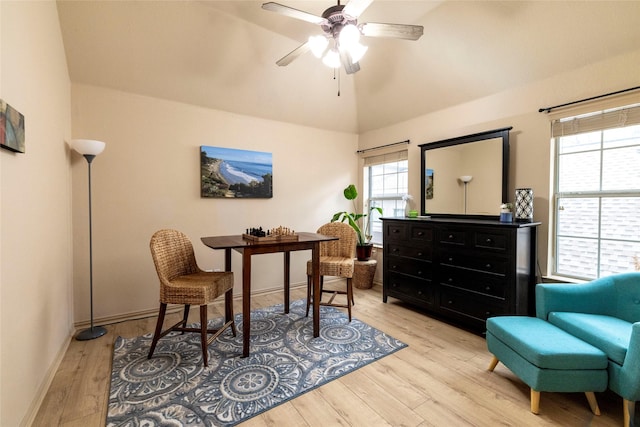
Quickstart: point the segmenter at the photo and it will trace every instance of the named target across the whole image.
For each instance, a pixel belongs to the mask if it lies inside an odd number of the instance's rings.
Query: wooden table
[[[202,237],[201,241],[207,246],[213,249],[225,249],[225,271],[231,271],[231,248],[242,253],[243,264],[242,268],[243,304],[243,358],[249,355],[251,296],[251,255],[284,252],[284,307],[285,313],[289,313],[290,275],[290,251],[311,250],[312,254],[313,275],[312,279],[313,287],[313,337],[319,337],[319,317],[320,285],[319,267],[320,253],[320,242],[339,239],[336,237],[323,235],[315,233],[300,232],[298,240],[289,240],[261,242],[246,240],[240,235]]]

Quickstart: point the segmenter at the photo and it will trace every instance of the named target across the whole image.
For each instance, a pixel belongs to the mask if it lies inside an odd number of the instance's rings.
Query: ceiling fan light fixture
[[[351,57],[352,63],[356,63],[360,61],[369,48],[359,43],[356,43],[348,48],[349,53]]]
[[[424,27],[416,25],[384,23],[358,23],[359,15],[375,0],[348,0],[346,5],[341,5],[341,0],[337,0],[337,4],[328,8],[319,16],[274,2],[267,2],[262,5],[263,9],[300,20],[312,23],[320,26],[325,36],[309,37],[307,41],[276,62],[277,66],[285,66],[306,52],[311,51],[316,57],[321,58],[323,63],[329,67],[336,69],[344,66],[346,74],[352,74],[360,70],[359,61],[369,48],[359,43],[361,36],[417,40],[424,34]],[[334,44],[329,47],[331,40]]]
[[[320,58],[322,57],[327,48],[329,43],[328,39],[324,36],[319,35],[317,36],[310,36],[308,41],[311,51],[315,57]]]
[[[325,65],[331,68],[338,68],[341,66],[340,57],[338,51],[334,48],[333,48],[327,52],[323,58],[322,61]]]

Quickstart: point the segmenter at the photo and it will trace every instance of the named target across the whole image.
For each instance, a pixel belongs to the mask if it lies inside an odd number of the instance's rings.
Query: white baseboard
[[[158,316],[158,308],[156,308],[104,317],[94,319],[94,325],[106,325],[118,323],[126,321]],[[260,290],[251,293],[253,295],[261,295],[279,292],[282,292],[282,286]],[[89,319],[81,322],[77,322],[73,325],[77,331],[90,327],[91,323]],[[174,313],[179,312],[183,309],[181,305],[174,306],[169,306],[166,313]],[[306,287],[306,283],[299,283],[290,285],[290,289],[296,289],[302,287]],[[234,300],[238,300],[242,299],[242,293],[238,294],[234,294]],[[332,281],[327,280],[326,283],[330,283]]]

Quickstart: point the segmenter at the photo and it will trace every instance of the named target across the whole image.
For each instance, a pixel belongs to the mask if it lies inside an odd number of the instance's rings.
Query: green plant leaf
[[[357,190],[354,184],[350,184],[349,186],[344,189],[344,195],[347,200],[354,200],[357,198],[358,194]]]

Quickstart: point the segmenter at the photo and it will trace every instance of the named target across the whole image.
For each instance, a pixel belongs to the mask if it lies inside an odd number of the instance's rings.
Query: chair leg
[[[595,415],[601,415],[601,413],[595,396],[594,392],[585,392],[586,397],[588,401],[590,407],[592,411]]]
[[[231,321],[231,325],[230,325],[232,333],[235,338],[236,332],[234,316],[233,309],[233,292],[231,288],[230,290],[225,293],[225,323]]]
[[[190,307],[191,306],[187,304],[186,303],[184,307],[183,320],[181,325],[183,328],[186,327],[186,323],[187,324]],[[185,331],[182,331],[182,333],[183,335]]]
[[[494,356],[487,370],[491,372],[493,372],[495,368],[499,362],[499,360],[498,358]]]
[[[157,322],[152,342],[148,356],[148,360],[152,357],[161,334],[167,307],[167,303],[161,303]]]
[[[353,291],[352,280],[351,278],[347,278],[347,302],[348,314],[349,322],[351,322],[352,318],[351,310],[353,298]]]
[[[201,305],[200,308],[201,333],[201,343],[203,355],[203,360],[205,368],[208,366],[207,333],[207,305]]]
[[[631,422],[635,416],[635,401],[631,401],[623,398],[623,427],[631,427]]]
[[[307,292],[306,309],[306,313],[305,317],[308,317],[310,304],[311,304],[311,292],[312,294],[311,287],[311,276],[307,275]]]
[[[536,415],[539,414],[540,394],[540,392],[533,389],[532,388],[530,393],[531,399],[531,412]]]

